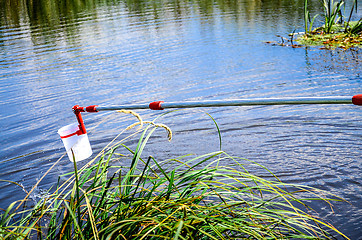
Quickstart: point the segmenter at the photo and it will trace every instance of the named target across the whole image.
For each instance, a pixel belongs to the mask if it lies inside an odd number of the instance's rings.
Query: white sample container
[[[58,134],[59,134],[62,140],[68,155],[69,160],[73,162],[73,153],[74,155],[75,162],[83,160],[91,156],[92,155],[92,151],[88,137],[86,133],[84,134],[83,135],[78,125],[78,123],[74,123],[63,127],[58,130]]]

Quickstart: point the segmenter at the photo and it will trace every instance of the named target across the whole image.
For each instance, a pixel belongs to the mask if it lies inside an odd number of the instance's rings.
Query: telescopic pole
[[[281,105],[312,104],[347,104],[362,105],[362,94],[351,97],[346,96],[330,97],[308,97],[286,98],[262,98],[246,99],[224,100],[217,100],[185,102],[171,102],[167,103],[160,101],[152,102],[148,104],[129,105],[103,106],[93,105],[85,107],[81,107],[78,105],[73,106],[73,112],[75,113],[78,123],[78,129],[75,129],[73,124],[66,126],[60,129],[67,128],[68,133],[62,133],[61,137],[67,150],[70,160],[80,161],[90,156],[92,152],[88,139],[86,129],[81,114],[83,112],[95,112],[111,110],[118,110],[144,109],[161,110],[169,108],[185,108],[208,107],[239,106],[264,105]],[[68,148],[70,144],[74,146],[69,149],[76,149],[76,151],[72,152],[73,156],[68,152]],[[71,132],[68,126],[72,126]]]
[[[158,101],[147,104],[125,105],[119,105],[103,106],[93,105],[86,107],[80,107],[77,105],[72,108],[76,112],[91,112],[108,111],[125,109],[126,110],[142,109],[163,110],[163,109],[180,108],[212,107],[239,106],[266,105],[290,105],[313,104],[347,104],[362,105],[362,94],[359,94],[352,97],[348,96],[320,97],[305,97],[283,98],[256,98],[246,99],[224,100],[193,101],[183,102],[170,102]]]
[[[78,135],[87,133],[81,116],[81,112],[97,112],[102,111],[123,110],[144,109],[161,110],[171,108],[185,108],[208,107],[238,106],[265,105],[288,105],[311,104],[347,104],[362,105],[362,94],[351,97],[347,96],[327,97],[306,97],[284,98],[262,98],[246,99],[224,100],[195,101],[183,102],[171,102],[167,103],[160,101],[152,102],[148,104],[126,105],[104,106],[93,105],[85,107],[81,107],[78,105],[73,106],[73,111],[77,118],[79,125],[79,134]]]

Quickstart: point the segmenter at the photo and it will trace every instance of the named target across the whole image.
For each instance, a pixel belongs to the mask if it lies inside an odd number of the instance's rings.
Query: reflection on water
[[[276,40],[275,34],[286,35],[290,32],[303,30],[303,1],[275,0],[188,1],[84,0],[79,1],[15,0],[0,0],[0,146],[1,179],[16,181],[28,190],[64,152],[62,144],[56,132],[61,127],[76,121],[70,109],[73,105],[145,103],[157,100],[174,101],[258,97],[352,95],[362,93],[361,74],[361,50],[338,50],[328,51],[317,48],[299,48],[275,47],[264,44],[264,40]],[[265,165],[284,180],[326,189],[347,199],[352,205],[338,204],[335,215],[330,215],[322,208],[320,213],[353,239],[358,239],[362,232],[360,225],[362,213],[361,200],[361,137],[361,109],[354,106],[277,106],[188,109],[169,114],[159,120],[171,127],[174,133],[174,140],[168,144],[164,131],[157,132],[147,148],[147,153],[161,159],[192,153],[201,154],[219,149],[219,143],[214,124],[203,111],[210,113],[217,121],[222,133],[223,149],[230,154],[254,160]],[[132,117],[115,113],[83,114],[95,154],[122,129],[135,121]],[[69,161],[62,161],[37,187],[36,197],[55,183],[60,175],[67,172],[73,167]],[[1,181],[0,208],[25,195],[21,188]],[[161,113],[143,110],[139,114],[149,121]],[[320,1],[310,2],[311,14],[320,13]],[[134,146],[134,140],[127,145]]]
[[[361,65],[362,63],[362,49],[349,49],[351,50],[336,49],[333,51],[321,51],[311,48],[313,49],[306,50],[306,63],[312,68],[316,68],[321,71],[330,72],[345,72],[350,71],[359,76],[361,75],[362,71]]]
[[[262,1],[258,0],[244,1],[235,0],[229,1],[208,1],[198,0],[191,3],[187,1],[155,1],[137,0],[123,1],[105,0],[101,1],[93,0],[78,1],[70,0],[59,1],[39,0],[25,0],[27,1],[17,0],[11,1],[1,0],[0,22],[2,26],[6,26],[14,28],[19,27],[23,27],[28,24],[32,30],[37,30],[38,36],[42,32],[47,32],[51,29],[61,30],[66,35],[75,35],[72,31],[73,24],[76,24],[82,21],[102,20],[103,17],[113,17],[113,13],[122,14],[130,14],[136,22],[140,23],[148,21],[154,21],[170,19],[182,19],[194,12],[206,17],[217,17],[221,12],[229,14],[233,14],[235,18],[243,17],[247,21],[255,21],[255,16],[260,16],[263,18],[273,18],[272,24],[285,21],[285,15],[288,15],[288,19],[289,23],[300,22],[300,17],[303,13],[301,6],[301,1],[278,1],[272,0]],[[311,11],[320,6],[312,1],[309,5]],[[111,15],[104,16],[105,12]],[[258,22],[262,24],[268,24],[265,22]]]

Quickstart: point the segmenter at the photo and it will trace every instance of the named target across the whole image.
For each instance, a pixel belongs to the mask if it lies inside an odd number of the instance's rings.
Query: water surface
[[[0,160],[1,168],[0,179],[15,181],[29,191],[36,182],[65,151],[56,132],[61,127],[76,121],[70,107],[74,105],[146,103],[157,100],[172,101],[228,99],[236,98],[353,95],[362,92],[361,50],[322,50],[318,48],[293,48],[267,45],[264,41],[280,41],[276,35],[286,36],[294,30],[303,31],[303,1],[272,0],[218,1],[96,1],[92,0],[82,1],[12,1],[0,0]],[[321,216],[329,221],[352,239],[362,239],[361,175],[362,133],[361,108],[350,105],[311,105],[307,106],[266,106],[213,108],[180,110],[159,119],[173,130],[174,138],[169,144],[164,131],[157,131],[146,152],[161,159],[192,153],[201,154],[220,149],[217,132],[212,121],[203,111],[210,113],[219,125],[222,135],[222,149],[230,154],[256,161],[266,166],[284,181],[303,184],[328,190],[348,200],[351,204],[337,203],[332,215],[325,206],[314,206],[321,212]],[[93,149],[96,154],[120,131],[134,121],[133,117],[115,113],[86,113],[84,117]],[[32,196],[35,200],[56,182],[60,174],[70,171],[73,167],[68,160],[62,160],[45,178]],[[23,189],[7,182],[0,182],[0,207],[5,208],[11,202],[25,196]],[[162,113],[148,110],[137,111],[146,119],[151,120]],[[312,3],[311,13],[322,13],[319,4]],[[361,9],[355,18],[360,17]]]

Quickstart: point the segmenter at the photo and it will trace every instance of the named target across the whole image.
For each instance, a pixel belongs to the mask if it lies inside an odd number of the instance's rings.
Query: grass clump
[[[6,239],[161,239],[322,239],[330,239],[337,235],[345,236],[332,226],[318,218],[313,210],[305,204],[309,201],[323,201],[330,205],[330,199],[325,192],[310,187],[284,183],[261,165],[241,158],[233,157],[222,151],[218,151],[200,156],[189,155],[165,160],[157,160],[151,156],[143,158],[143,151],[152,134],[159,126],[165,129],[164,125],[142,123],[144,127],[135,150],[128,148],[122,140],[104,149],[98,157],[80,169],[74,163],[74,172],[69,174],[66,181],[59,182],[57,188],[40,201],[31,210],[17,210],[14,203],[1,215],[0,228],[0,237]],[[270,175],[263,178],[249,172],[247,168],[255,169],[257,167]],[[123,165],[128,159],[131,164],[127,167]],[[221,165],[227,163],[226,167]]]

